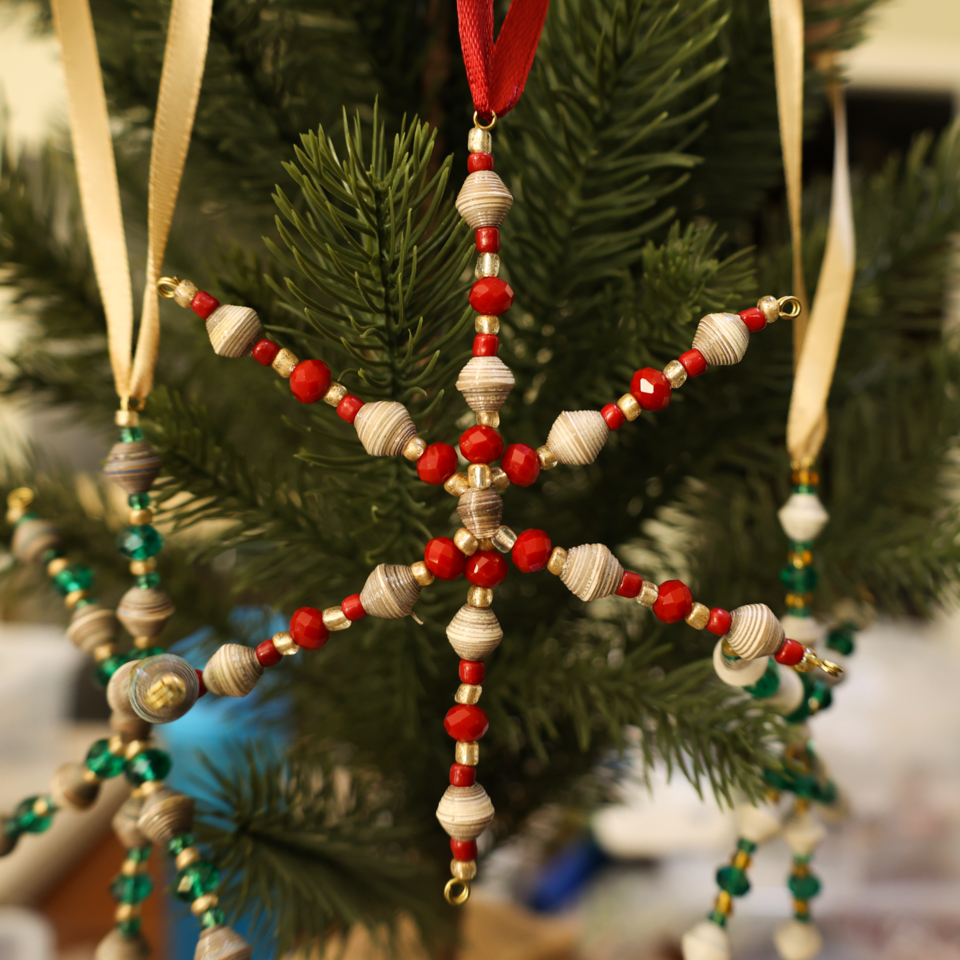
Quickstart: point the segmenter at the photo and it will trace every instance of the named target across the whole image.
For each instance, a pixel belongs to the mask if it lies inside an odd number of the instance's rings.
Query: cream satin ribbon
[[[855,274],[855,238],[850,187],[845,106],[841,87],[835,83],[830,90],[835,136],[832,198],[827,243],[813,304],[807,322],[794,321],[795,376],[787,425],[787,448],[793,461],[814,461],[827,433],[826,407]],[[779,115],[793,250],[793,269],[797,295],[804,299],[802,268],[801,229],[802,126],[804,33],[802,0],[770,0]]]
[[[95,36],[88,0],[52,0],[53,19],[60,42],[67,89],[68,109],[82,207],[92,258],[106,317],[110,358],[118,396],[136,406],[150,393],[159,347],[158,282],[188,148],[206,59],[212,0],[173,0],[155,120],[149,182],[148,241],[145,288],[135,355],[131,358],[134,322],[130,272],[112,140]]]

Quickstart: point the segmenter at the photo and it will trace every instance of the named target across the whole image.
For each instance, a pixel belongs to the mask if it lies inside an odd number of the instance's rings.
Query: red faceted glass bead
[[[767,325],[767,321],[761,310],[755,307],[740,312],[739,316],[750,332],[757,332],[764,329]]]
[[[289,381],[291,391],[300,402],[306,404],[317,402],[323,398],[329,388],[332,379],[330,370],[323,361],[312,359],[307,359],[297,364],[290,376]]]
[[[447,581],[456,579],[463,572],[466,559],[465,555],[461,552],[452,539],[445,537],[431,539],[426,545],[424,555],[424,560],[430,572],[439,579]]]
[[[702,375],[707,370],[707,364],[705,359],[700,351],[696,349],[692,349],[680,355],[678,360],[691,378]]]
[[[451,837],[450,844],[451,851],[454,858],[459,861],[466,861],[475,860],[478,854],[477,842],[474,840],[461,840]]]
[[[468,156],[467,163],[468,170],[470,173],[482,170],[494,170],[494,156],[490,153],[473,153]]]
[[[642,586],[642,578],[636,573],[625,571],[622,578],[619,586],[616,591],[616,595],[627,598],[635,598],[638,596]]]
[[[270,366],[278,353],[280,349],[280,345],[268,339],[262,339],[257,342],[252,351],[253,358],[259,363],[264,366]]]
[[[612,431],[617,431],[624,423],[626,418],[620,409],[617,404],[611,403],[602,408],[601,413],[608,427]]]
[[[361,619],[366,616],[366,612],[363,608],[359,594],[354,594],[344,599],[341,604],[341,608],[348,620],[352,622]]]
[[[665,623],[675,623],[683,620],[690,611],[693,604],[693,599],[691,591],[682,581],[672,580],[660,585],[658,598],[653,605],[653,612],[658,619]]]
[[[788,666],[793,666],[799,663],[803,660],[805,649],[803,645],[796,640],[786,639],[773,658],[779,663]]]
[[[461,659],[459,666],[459,677],[462,683],[474,685],[481,684],[485,677],[485,664],[481,661],[474,661]]]
[[[255,654],[262,667],[270,667],[279,663],[283,657],[276,649],[272,639],[259,644],[255,650]]]
[[[669,404],[672,390],[669,382],[662,372],[648,367],[635,372],[631,381],[630,388],[631,393],[643,409],[652,411],[661,410]]]
[[[416,463],[417,473],[421,480],[432,485],[441,485],[457,471],[458,457],[455,448],[446,443],[438,442],[428,446]]]
[[[481,253],[497,253],[500,249],[500,236],[498,227],[482,227],[477,229],[475,235],[477,251]]]
[[[721,608],[711,608],[710,615],[706,628],[710,632],[721,637],[726,635],[729,631],[732,618],[729,612]]]
[[[199,690],[198,691],[198,697],[201,697],[205,695],[207,691],[207,689],[203,680],[202,674],[202,670],[195,670],[196,675],[197,674]]]
[[[487,277],[476,281],[471,290],[469,301],[472,307],[480,314],[498,316],[509,310],[513,303],[514,297],[514,291],[505,281],[497,277]]]
[[[512,559],[519,570],[524,573],[536,572],[545,568],[552,551],[552,543],[545,531],[533,528],[525,531],[519,535],[512,549]]]
[[[501,460],[501,467],[507,475],[512,484],[524,487],[530,486],[536,481],[541,470],[541,464],[536,450],[525,444],[510,444],[506,449]]]
[[[365,403],[357,397],[348,394],[341,400],[336,409],[337,415],[346,422],[352,424],[356,416],[360,409]]]
[[[485,551],[478,551],[466,559],[464,571],[466,578],[471,584],[486,588],[492,588],[502,583],[508,572],[507,562],[503,556],[495,550]]]
[[[464,787],[473,785],[476,780],[476,767],[455,763],[450,767],[450,784],[459,787]]]
[[[473,356],[480,357],[497,356],[499,345],[499,339],[497,335],[481,334],[475,337],[473,347]]]
[[[314,608],[305,607],[297,609],[291,618],[290,625],[290,632],[298,646],[308,649],[315,649],[322,648],[329,636],[329,632],[324,624],[321,611]]]
[[[469,428],[461,435],[459,443],[461,453],[470,462],[488,464],[500,458],[503,452],[503,441],[501,435],[491,427],[483,425],[476,425]]]
[[[444,722],[445,729],[452,738],[459,741],[476,741],[483,737],[489,728],[489,721],[484,710],[475,705],[458,704],[448,710]]]
[[[201,319],[206,320],[213,311],[217,309],[220,305],[219,301],[211,295],[203,291],[198,291],[195,295],[191,302],[190,307]]]

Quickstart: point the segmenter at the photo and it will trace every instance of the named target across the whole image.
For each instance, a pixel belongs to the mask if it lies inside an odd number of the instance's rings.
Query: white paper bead
[[[782,626],[772,610],[764,604],[747,604],[732,611],[730,629],[724,638],[735,653],[745,659],[753,659],[775,654],[783,643],[785,636]]]
[[[224,305],[215,309],[206,319],[206,329],[215,353],[222,357],[237,358],[249,354],[253,346],[263,335],[263,329],[256,312],[250,307],[231,305]]]
[[[798,708],[803,700],[805,693],[805,689],[798,673],[793,668],[778,666],[779,684],[778,691],[769,697],[763,699],[763,703],[784,716],[788,716]]]
[[[563,583],[581,600],[590,601],[615,594],[623,576],[623,568],[607,546],[600,544],[587,544],[571,548],[560,576]]]
[[[778,516],[782,529],[791,540],[803,542],[814,540],[819,534],[829,520],[829,514],[815,493],[793,493],[778,512]]]
[[[491,169],[470,173],[465,180],[456,200],[456,206],[459,213],[473,229],[490,226],[499,227],[504,221],[512,206],[513,196],[499,176]]]
[[[778,926],[774,934],[774,940],[777,951],[782,960],[811,960],[819,954],[822,948],[822,938],[816,927],[811,922],[802,922],[795,919],[791,919]]]
[[[686,932],[682,938],[681,945],[683,960],[731,960],[731,951],[729,937],[726,930],[709,920],[704,920]]]
[[[816,645],[822,639],[823,633],[822,625],[813,617],[799,617],[792,614],[785,614],[780,620],[786,636],[805,645]]]
[[[498,357],[472,357],[460,372],[456,385],[471,409],[478,413],[487,412],[493,413],[498,412],[515,384],[515,378],[508,366]]]
[[[692,346],[701,353],[709,366],[737,364],[743,358],[749,344],[749,330],[737,314],[723,313],[713,313],[705,316],[700,320]]]
[[[474,839],[482,833],[493,819],[495,811],[492,802],[481,785],[476,783],[468,787],[448,786],[439,803],[436,814],[438,820],[448,835],[457,839],[469,840]]]
[[[792,817],[784,826],[782,832],[783,837],[793,854],[801,856],[809,856],[826,836],[826,829],[816,816],[808,812]]]
[[[746,803],[738,805],[735,809],[739,836],[756,844],[761,844],[779,833],[781,828],[781,816],[779,807],[774,804],[766,804],[756,805]]]
[[[357,414],[353,424],[365,451],[372,456],[400,456],[408,442],[416,436],[416,428],[404,405],[395,401],[378,401],[364,404]]]
[[[713,656],[713,665],[718,676],[723,682],[733,686],[745,687],[757,683],[766,670],[767,658],[751,659],[752,660],[742,659],[731,663],[723,655],[722,647],[723,643],[722,639],[715,645]]]
[[[600,411],[566,411],[561,413],[555,421],[548,436],[546,444],[560,463],[571,465],[585,465],[594,462],[606,442],[610,431]]]

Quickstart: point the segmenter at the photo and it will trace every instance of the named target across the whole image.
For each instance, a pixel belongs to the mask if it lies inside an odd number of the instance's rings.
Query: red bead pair
[[[329,637],[329,629],[324,625],[322,611],[309,607],[301,607],[291,617],[289,631],[294,641],[299,647],[307,649],[321,649]],[[271,639],[260,644],[256,649],[256,655],[262,666],[267,667],[280,663],[281,655]],[[363,618],[366,614],[358,593],[344,599],[341,604],[344,615],[352,622]]]

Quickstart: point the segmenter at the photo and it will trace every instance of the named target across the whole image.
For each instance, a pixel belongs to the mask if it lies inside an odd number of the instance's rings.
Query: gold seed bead
[[[493,590],[489,588],[485,588],[477,586],[471,586],[468,591],[467,596],[467,604],[471,606],[483,608],[490,607],[493,601]]]
[[[618,407],[628,421],[633,421],[639,417],[641,410],[639,404],[632,394],[626,392],[617,402]]]
[[[499,317],[490,315],[481,315],[476,315],[475,322],[475,329],[478,334],[497,335],[500,329],[500,322]]]
[[[715,903],[715,909],[725,914],[729,914],[732,909],[732,899],[730,893],[724,890],[718,893]]]
[[[516,533],[510,528],[506,526],[501,526],[493,538],[493,546],[500,552],[506,554],[511,552],[518,538]]]
[[[213,893],[209,893],[193,901],[190,908],[192,913],[196,916],[201,916],[206,912],[217,906],[219,902],[218,896]]]
[[[323,397],[324,402],[334,407],[338,406],[342,399],[346,396],[348,392],[346,387],[338,382],[333,381]]]
[[[798,672],[805,673],[812,671],[818,664],[818,658],[815,651],[812,648],[806,647],[801,661],[794,666]]]
[[[465,528],[461,527],[454,535],[454,543],[461,552],[467,556],[471,556],[477,551],[479,544],[477,538]]]
[[[416,582],[421,586],[430,586],[434,581],[434,575],[432,574],[424,561],[416,561],[410,568]]]
[[[97,646],[93,651],[93,657],[96,663],[101,663],[116,652],[116,645],[112,643],[105,643]]]
[[[709,621],[710,615],[710,608],[701,603],[696,602],[691,609],[685,618],[686,622],[695,629],[700,630],[704,629]]]
[[[681,387],[686,380],[688,375],[686,369],[676,360],[672,360],[663,368],[663,373],[674,389]]]
[[[138,788],[138,796],[146,797],[164,788],[166,784],[161,780],[155,780],[151,781],[147,781]]]
[[[127,859],[123,862],[121,868],[121,874],[125,876],[132,876],[140,872],[140,868],[141,864],[137,861]]]
[[[141,915],[142,908],[142,904],[120,904],[115,911],[115,921],[119,923],[137,918]]]
[[[150,745],[148,741],[134,740],[125,745],[123,754],[126,760],[131,761],[140,753],[149,748]],[[151,783],[156,781],[147,781]]]
[[[659,594],[658,586],[651,581],[644,580],[642,584],[641,590],[637,598],[637,603],[651,608],[658,598]]]
[[[352,622],[348,619],[343,611],[341,606],[337,605],[324,610],[322,614],[324,625],[332,632],[344,630],[350,627]]]
[[[299,652],[299,647],[295,642],[290,632],[278,632],[271,639],[276,650],[283,656],[292,656]]]
[[[146,560],[137,560],[131,561],[129,568],[131,573],[135,576],[139,576],[148,574],[156,570],[157,566],[157,561],[155,557],[151,557]]]
[[[794,902],[794,913],[800,915],[807,915],[809,911],[809,903],[806,901],[795,899]]]
[[[88,767],[84,766],[81,773],[81,777],[85,782],[93,784],[102,782],[102,778],[100,777]]]
[[[547,569],[552,574],[559,576],[563,570],[565,564],[567,560],[568,553],[563,547],[554,547],[548,560]]]
[[[467,474],[470,486],[481,489],[485,489],[491,486],[492,482],[492,473],[490,467],[486,464],[471,464],[468,469]]]
[[[68,560],[63,557],[59,557],[52,560],[47,564],[46,570],[47,576],[54,577],[65,569],[70,565]]]
[[[502,492],[510,486],[510,482],[509,478],[503,469],[499,467],[491,467],[492,485],[497,492]]]
[[[449,494],[459,497],[469,488],[470,484],[466,473],[462,472],[456,472],[443,484],[444,488]]]
[[[112,755],[121,756],[125,753],[127,746],[121,734],[113,734],[108,741],[108,750]]]
[[[299,362],[298,358],[288,349],[282,348],[277,354],[271,365],[276,372],[283,378],[289,378],[295,368]]]
[[[182,308],[189,308],[194,298],[199,291],[198,288],[192,281],[184,279],[179,281],[173,291],[172,297],[177,304]]]
[[[453,877],[458,880],[465,881],[473,879],[477,873],[477,866],[475,860],[465,861],[460,861],[453,858],[450,865],[450,870]]]
[[[418,436],[408,441],[403,450],[403,457],[411,461],[417,461],[424,453],[427,447],[426,441]]]
[[[536,450],[541,466],[543,470],[550,470],[557,466],[559,461],[547,445],[543,445]]]
[[[138,427],[140,420],[139,415],[137,411],[129,410],[117,410],[114,415],[115,423],[118,427]]]
[[[773,323],[780,318],[780,306],[776,298],[771,296],[764,296],[758,300],[757,305],[767,322]]]
[[[175,864],[178,871],[182,870],[201,859],[201,854],[199,850],[196,846],[190,846],[183,849],[176,857]]]
[[[457,741],[455,751],[455,760],[457,763],[469,766],[477,766],[479,761],[479,743],[475,741]]]
[[[482,691],[482,686],[466,684],[461,683],[454,698],[457,703],[462,704],[475,704],[479,701]]]
[[[137,509],[129,511],[128,524],[137,526],[146,525],[151,523],[153,519],[153,512],[149,509]]]
[[[498,428],[500,424],[500,416],[499,412],[489,411],[484,412],[480,412],[476,414],[476,421],[478,425],[484,425],[494,428]]]
[[[86,590],[76,590],[66,595],[64,602],[69,609],[73,609],[80,600],[88,598],[91,596],[90,592]]]
[[[746,851],[740,850],[736,854],[732,862],[733,866],[742,870],[748,868],[751,862],[751,857]]]
[[[471,153],[490,153],[492,150],[492,137],[489,130],[483,130],[475,126],[468,132],[468,151]]]
[[[133,641],[133,645],[139,649],[145,649],[153,645],[153,638],[149,637],[136,637]]]
[[[479,279],[498,276],[501,263],[499,255],[495,253],[482,253],[478,256],[475,268],[475,277]]]
[[[478,546],[481,551],[487,552],[492,551],[494,547],[492,539],[488,538],[478,539]]]
[[[51,807],[46,798],[44,797],[39,797],[34,803],[32,807],[32,812],[42,818],[51,812]]]

